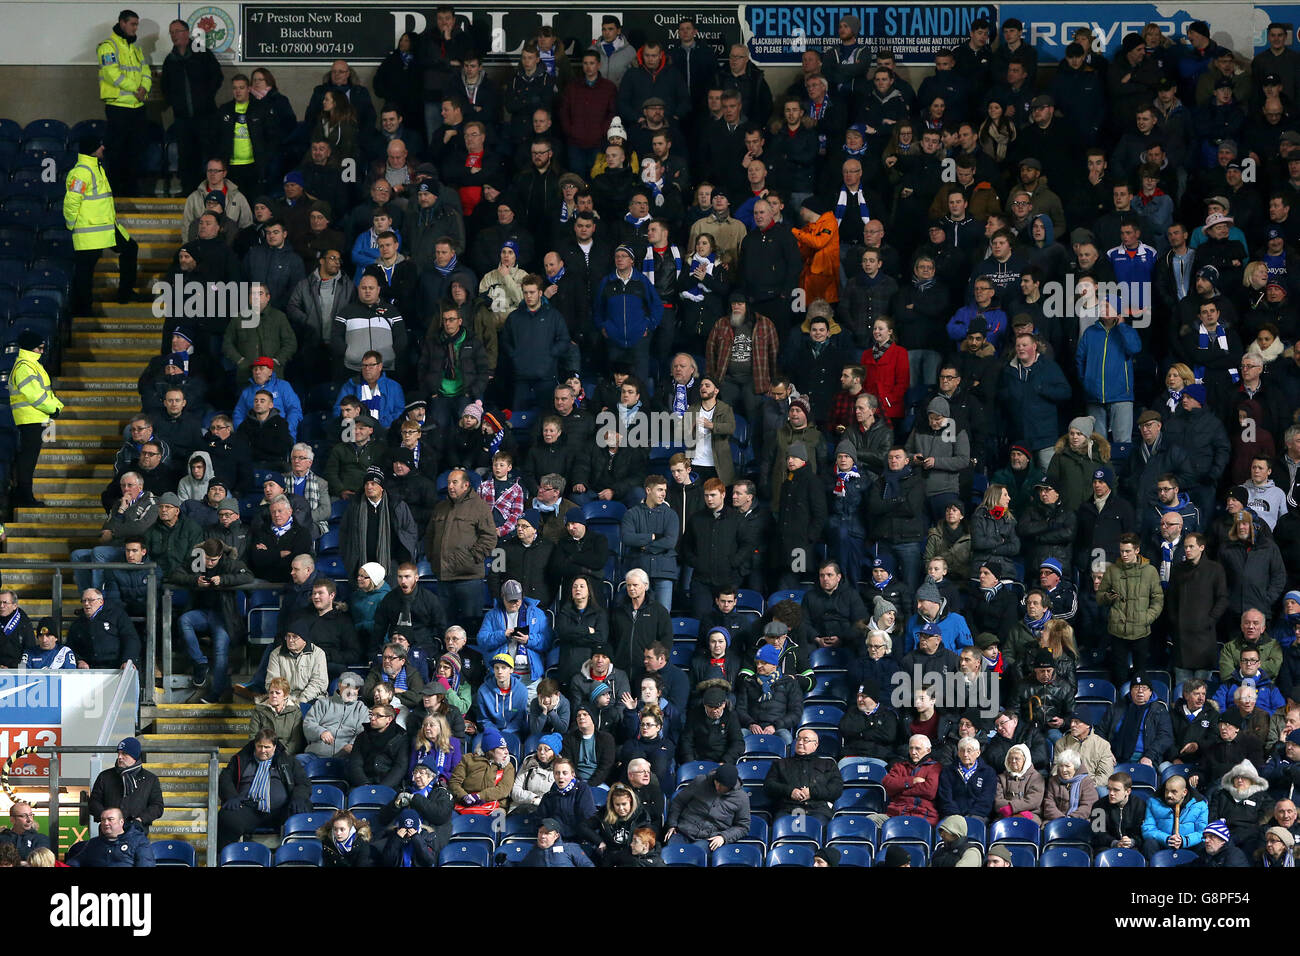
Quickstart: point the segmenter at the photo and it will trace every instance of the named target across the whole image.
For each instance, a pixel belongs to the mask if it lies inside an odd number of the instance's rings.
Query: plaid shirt
[[[495,496],[495,486],[493,478],[489,477],[481,482],[478,491],[480,497],[492,508],[494,520],[497,524],[498,537],[505,537],[512,533],[525,507],[525,497],[524,492],[518,481],[514,480],[498,500]]]
[[[837,426],[843,426],[846,431],[851,429],[855,423],[854,412],[855,403],[858,396],[850,393],[842,388],[834,393],[831,410],[827,420],[827,427],[834,432]],[[859,395],[864,392],[859,391]],[[814,409],[814,413],[818,410]]]
[[[770,390],[773,374],[777,361],[778,334],[772,322],[766,316],[756,315],[753,334],[752,369],[754,390],[757,395],[764,395]],[[723,316],[715,325],[709,335],[706,346],[706,363],[709,377],[720,384],[724,380],[735,335],[728,316]]]

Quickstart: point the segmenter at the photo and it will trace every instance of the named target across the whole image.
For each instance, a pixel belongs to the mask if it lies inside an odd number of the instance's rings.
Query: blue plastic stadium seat
[[[753,844],[744,843],[726,844],[711,853],[710,860],[710,867],[728,867],[732,866],[753,867],[762,867],[764,863],[764,850]]]
[[[1036,857],[1041,841],[1041,834],[1039,826],[1029,819],[1022,817],[1012,817],[994,821],[989,834],[990,844],[999,844],[1018,845],[1032,847]]]
[[[169,866],[196,867],[196,853],[193,845],[183,841],[176,841],[164,840],[151,843],[157,866]]]
[[[1100,678],[1081,678],[1078,683],[1078,693],[1076,697],[1076,702],[1099,702],[1113,704],[1117,698],[1115,686],[1108,680]]]
[[[928,850],[933,844],[933,829],[924,818],[913,816],[900,816],[888,818],[880,831],[881,844],[895,843],[919,845]]]
[[[1139,851],[1132,849],[1111,848],[1102,851],[1095,857],[1093,865],[1097,867],[1110,867],[1143,868],[1147,865],[1144,857]]]
[[[1200,858],[1194,851],[1165,849],[1159,851],[1152,856],[1149,862],[1151,868],[1161,868],[1194,865],[1199,862]]]
[[[797,843],[785,843],[778,846],[774,846],[768,851],[767,862],[767,867],[812,867],[816,848],[810,845]]]
[[[771,842],[774,846],[789,842],[810,844],[814,846],[820,846],[822,842],[823,824],[819,818],[806,814],[791,814],[780,817],[773,822],[771,832]]]
[[[840,722],[843,718],[844,714],[843,708],[828,704],[815,704],[804,707],[801,717],[800,726],[816,729],[824,729],[837,730]]]
[[[439,856],[439,866],[460,867],[488,867],[492,865],[493,849],[482,841],[474,840],[453,840],[442,850]]]
[[[828,845],[844,844],[877,846],[880,841],[878,825],[867,816],[855,814],[835,815],[827,826],[825,835]]]
[[[662,858],[666,866],[675,867],[703,867],[708,865],[708,853],[704,848],[693,843],[673,840],[664,846],[662,853]]]
[[[220,851],[218,866],[223,867],[271,867],[272,857],[269,848],[261,844],[253,842],[237,842],[227,846]]]
[[[329,822],[333,813],[326,812],[292,814],[284,823],[281,830],[281,842],[291,842],[297,840],[317,840],[317,829]]]
[[[327,810],[336,811],[346,808],[347,800],[343,791],[340,787],[324,784],[313,784],[311,790],[311,797],[313,808],[320,810]]]
[[[499,824],[499,817],[473,814],[453,814],[452,821],[452,838],[456,840],[478,840],[487,843],[493,847],[496,843],[498,829],[504,824]]]
[[[673,617],[671,620],[672,633],[675,640],[682,637],[695,638],[699,636],[700,622],[698,619],[689,617]]]
[[[395,799],[396,793],[392,788],[381,785],[365,785],[351,789],[348,795],[348,810],[365,809],[382,809]]]
[[[767,760],[746,760],[742,758],[736,765],[739,777],[742,783],[762,783],[770,771],[775,761]]]
[[[743,612],[750,612],[762,615],[766,606],[762,593],[751,589],[740,589],[737,593],[737,610]]]
[[[1038,861],[1038,866],[1043,867],[1088,868],[1091,864],[1090,856],[1086,851],[1074,846],[1052,846],[1045,849]]]
[[[744,739],[744,757],[750,758],[760,755],[768,755],[774,757],[783,757],[787,755],[788,748],[784,740],[777,735],[755,734],[745,734]]]
[[[1115,772],[1123,771],[1129,773],[1133,781],[1132,785],[1134,789],[1140,789],[1148,791],[1148,795],[1155,793],[1158,782],[1158,775],[1155,768],[1141,763],[1126,763],[1116,763]]]
[[[690,761],[678,766],[676,784],[679,788],[699,776],[710,773],[719,766],[716,762],[708,761]]]
[[[274,853],[274,866],[320,867],[323,863],[323,851],[321,843],[314,840],[299,840],[282,844]]]

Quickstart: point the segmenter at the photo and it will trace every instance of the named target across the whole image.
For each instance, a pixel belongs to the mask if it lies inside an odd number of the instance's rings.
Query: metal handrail
[[[208,799],[206,837],[206,863],[208,867],[215,867],[217,859],[217,821],[219,809],[218,786],[220,771],[220,748],[216,746],[188,745],[167,745],[166,753],[206,754],[208,758]],[[35,748],[38,754],[50,756],[49,792],[49,827],[52,845],[57,847],[59,828],[59,794],[60,780],[58,755],[66,753],[73,754],[117,754],[117,746],[40,746]]]
[[[134,564],[127,562],[73,562],[12,560],[7,555],[0,562],[0,568],[22,570],[49,570],[53,572],[51,600],[51,613],[57,633],[62,634],[62,610],[63,570],[84,572],[90,567],[102,570],[148,570],[154,572],[148,576],[145,618],[145,650],[142,664],[141,703],[148,706],[155,706],[155,682],[153,677],[156,664],[156,649],[158,592],[160,584],[157,564],[151,561]]]

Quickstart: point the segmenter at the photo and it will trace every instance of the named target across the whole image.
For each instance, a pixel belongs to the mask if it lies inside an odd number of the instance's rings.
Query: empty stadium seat
[[[348,795],[348,810],[382,809],[395,799],[396,793],[392,788],[381,785],[364,785],[352,789]]]
[[[1151,868],[1162,868],[1195,865],[1202,859],[1196,852],[1182,849],[1177,850],[1169,849],[1164,849],[1153,854],[1149,862]]]
[[[151,843],[156,865],[160,867],[165,866],[196,867],[196,851],[191,843],[179,841],[155,841]]]
[[[856,814],[835,815],[826,828],[825,837],[828,845],[855,844],[876,847],[880,842],[879,829],[875,822],[867,816]]]
[[[819,818],[803,813],[782,816],[773,821],[771,832],[771,844],[774,846],[789,842],[810,844],[816,847],[822,844],[823,824]]]
[[[1037,865],[1043,867],[1088,868],[1091,864],[1091,859],[1087,852],[1075,846],[1053,846],[1045,849],[1039,859]],[[1015,862],[1013,853],[1013,866]]]
[[[315,840],[301,840],[282,844],[274,853],[274,867],[289,866],[321,867],[323,861],[323,851],[321,843]]]
[[[1116,763],[1115,772],[1123,771],[1130,774],[1133,781],[1132,785],[1134,789],[1146,791],[1148,796],[1153,795],[1156,791],[1159,777],[1155,768],[1145,764],[1134,762]]]
[[[672,840],[663,847],[662,858],[666,866],[675,867],[679,866],[698,867],[708,866],[708,851],[698,845],[682,841]]]
[[[453,814],[452,821],[452,839],[465,841],[476,840],[485,842],[492,846],[496,844],[499,825],[497,816],[473,814]]]
[[[744,757],[749,758],[765,758],[774,759],[787,756],[788,746],[780,736],[773,734],[744,734]]]
[[[754,867],[762,867],[764,863],[764,851],[754,844],[736,843],[724,845],[711,853],[709,863],[713,867],[727,867],[731,866]]]
[[[312,784],[311,795],[312,804],[315,809],[336,811],[343,809],[347,806],[347,800],[343,791],[340,787],[324,784]]]
[[[1139,851],[1132,849],[1111,848],[1102,851],[1095,856],[1093,866],[1100,867],[1144,868],[1147,864],[1144,857]]]
[[[807,844],[791,843],[785,843],[779,846],[774,846],[768,851],[767,862],[767,867],[812,867],[816,848]]]
[[[1091,837],[1092,831],[1091,820],[1068,817],[1049,821],[1044,825],[1041,835],[1042,844],[1045,850],[1053,846],[1071,846],[1084,849],[1091,854]]]
[[[488,867],[492,865],[493,849],[482,841],[474,840],[453,840],[440,852],[438,864],[441,867]]]
[[[990,845],[1004,844],[1031,847],[1036,858],[1041,841],[1041,833],[1038,824],[1024,817],[1011,817],[995,821],[989,832]]]
[[[677,771],[676,785],[680,788],[698,776],[710,773],[719,766],[715,761],[692,761],[681,764]]]
[[[252,842],[237,842],[227,846],[220,851],[218,866],[223,867],[270,867],[272,862],[272,856],[269,848],[261,844]]]
[[[331,812],[293,814],[286,820],[281,829],[281,842],[290,842],[298,840],[317,840],[317,829],[329,823],[332,816]]]

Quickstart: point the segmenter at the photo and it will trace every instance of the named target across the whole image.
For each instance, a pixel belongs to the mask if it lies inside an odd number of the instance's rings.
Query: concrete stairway
[[[247,726],[253,707],[243,704],[217,705],[162,703],[156,709],[152,731],[141,735],[149,769],[159,776],[163,791],[165,812],[151,828],[151,839],[183,840],[194,844],[200,860],[204,858],[208,823],[207,794],[209,771],[208,761],[204,755],[171,751],[169,747],[196,745],[221,747],[220,766],[224,765],[248,741]]]
[[[5,553],[21,560],[67,560],[72,550],[94,544],[104,517],[98,497],[113,476],[113,462],[127,418],[140,409],[136,380],[160,344],[163,319],[153,314],[152,304],[116,304],[118,257],[108,249],[97,266],[95,279],[96,315],[73,317],[71,338],[55,388],[65,407],[40,458],[34,478],[34,491],[47,507],[17,509],[6,529]],[[146,291],[167,270],[179,242],[183,200],[141,198],[118,200],[118,218],[140,245],[138,288]],[[51,613],[50,573],[9,568],[4,570],[4,584],[18,592],[21,604],[34,618]],[[65,575],[63,598],[65,616],[76,611],[78,596],[70,575]]]
[[[51,572],[5,568],[5,559],[67,561],[72,550],[94,544],[105,516],[99,496],[113,477],[113,459],[121,444],[127,419],[141,407],[136,383],[149,359],[159,351],[164,318],[154,315],[152,303],[116,304],[118,257],[108,249],[96,268],[95,281],[96,314],[73,317],[72,333],[55,389],[65,406],[37,465],[33,489],[45,508],[18,508],[6,527],[5,554],[0,561],[5,586],[18,592],[21,605],[34,619],[51,613]],[[201,755],[169,752],[166,747],[196,744],[221,746],[221,766],[246,742],[250,706],[168,703],[159,689],[156,711],[142,715],[148,733],[141,734],[150,769],[161,777],[166,811],[151,829],[151,839],[179,839],[194,843],[202,861],[206,838],[208,763]],[[140,245],[138,291],[150,292],[152,284],[165,273],[179,244],[183,199],[118,199],[118,218]],[[78,595],[70,573],[64,575],[63,610],[65,620],[78,610]],[[178,691],[181,702],[190,695]]]

